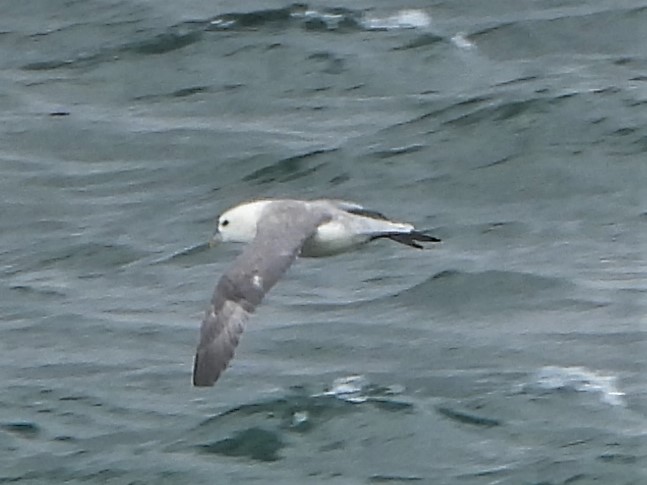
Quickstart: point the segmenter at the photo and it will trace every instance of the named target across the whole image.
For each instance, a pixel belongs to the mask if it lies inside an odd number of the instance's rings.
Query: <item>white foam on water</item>
[[[334,379],[334,380],[330,389],[321,395],[332,396],[349,402],[358,403],[366,402],[368,398],[364,391],[368,385],[367,379],[361,375],[352,375]]]
[[[465,33],[461,32],[457,32],[454,36],[451,37],[451,42],[455,45],[461,49],[468,50],[476,49],[476,45],[472,41],[467,38]]]
[[[607,404],[618,406],[625,406],[624,398],[625,393],[617,389],[617,377],[610,375],[604,375],[583,367],[569,367],[547,366],[542,368],[533,376],[532,387],[539,388],[545,390],[567,390],[599,394],[601,401]]]
[[[401,10],[390,16],[384,17],[365,17],[362,22],[364,27],[368,30],[386,30],[409,29],[420,29],[429,27],[431,24],[431,16],[423,10],[411,9]]]
[[[319,12],[315,10],[306,10],[305,12],[291,15],[294,17],[305,18],[306,20],[310,20],[314,19],[323,22],[327,28],[333,30],[339,28],[339,24],[344,21],[346,17],[341,14],[329,13],[325,13]]]

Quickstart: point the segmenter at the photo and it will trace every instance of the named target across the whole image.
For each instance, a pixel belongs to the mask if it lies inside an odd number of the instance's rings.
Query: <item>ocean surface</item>
[[[347,1],[295,4],[279,1],[26,0],[2,3],[0,22],[0,483],[234,484],[646,484],[647,477],[647,0],[531,0]],[[217,214],[240,201],[262,197],[331,197],[352,200],[440,236],[444,242],[424,252],[385,241],[326,260],[298,260],[252,317],[231,365],[214,388],[195,389],[190,381],[199,325],[216,281],[241,248],[233,246],[207,248]]]

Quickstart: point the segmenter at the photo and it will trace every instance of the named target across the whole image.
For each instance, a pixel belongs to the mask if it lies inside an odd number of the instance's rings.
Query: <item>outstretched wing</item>
[[[268,206],[257,228],[257,235],[218,282],[201,326],[201,332],[194,363],[193,382],[195,386],[213,386],[232,358],[247,319],[266,294],[285,272],[297,256],[305,240],[314,234],[318,226],[330,217],[320,211],[313,211],[308,205],[285,202],[278,202]]]

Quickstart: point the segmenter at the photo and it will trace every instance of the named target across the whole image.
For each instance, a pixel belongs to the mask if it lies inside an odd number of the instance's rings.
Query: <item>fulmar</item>
[[[200,337],[194,361],[193,382],[194,386],[213,386],[232,358],[247,319],[269,291],[297,257],[325,257],[352,250],[375,239],[387,238],[402,244],[421,249],[421,242],[437,242],[441,240],[416,230],[413,225],[391,220],[379,212],[366,209],[361,205],[347,201],[327,200],[266,199],[243,203],[226,211],[219,216],[212,243],[225,242],[249,243],[218,282],[201,325]]]

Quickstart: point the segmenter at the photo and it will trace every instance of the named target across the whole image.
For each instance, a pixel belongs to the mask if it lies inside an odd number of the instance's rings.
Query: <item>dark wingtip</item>
[[[411,234],[412,239],[423,242],[441,242],[443,241],[439,238],[421,232],[415,231],[414,230]]]
[[[214,377],[213,373],[208,371],[208,369],[204,369],[200,364],[199,353],[195,354],[192,382],[195,387],[210,387],[214,385],[220,374],[219,371]]]
[[[441,239],[417,231],[413,231],[409,233],[391,233],[379,235],[374,238],[380,238],[385,237],[395,241],[402,244],[418,249],[425,249],[419,242],[441,242]]]

